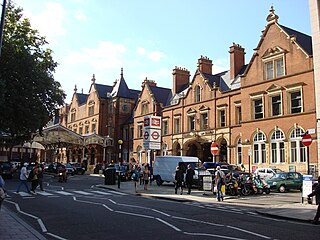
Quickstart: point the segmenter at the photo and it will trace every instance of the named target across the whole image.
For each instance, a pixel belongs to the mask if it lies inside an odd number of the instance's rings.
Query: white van
[[[199,166],[201,162],[197,157],[183,156],[156,156],[154,163],[153,172],[154,180],[156,180],[158,185],[161,185],[164,181],[167,182],[174,182],[175,180],[175,175],[176,167],[179,166],[181,170],[185,173],[187,169],[187,165],[190,164],[195,171],[194,179],[196,184],[199,174],[205,175],[210,175],[209,171],[204,170],[202,171],[206,171],[206,173],[200,172],[201,173],[197,172],[199,171],[198,166]]]
[[[282,172],[282,170],[275,168],[257,168],[254,173],[256,174],[254,175],[259,175],[262,179],[267,180],[271,179],[271,178],[277,174],[277,173]]]

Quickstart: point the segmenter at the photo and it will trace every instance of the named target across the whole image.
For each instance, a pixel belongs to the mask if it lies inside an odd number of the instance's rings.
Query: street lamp
[[[121,146],[123,143],[124,142],[120,139],[118,140],[119,150],[119,163],[122,163],[121,154]]]

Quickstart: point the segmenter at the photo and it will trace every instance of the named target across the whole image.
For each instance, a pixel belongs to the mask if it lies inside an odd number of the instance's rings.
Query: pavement
[[[145,191],[143,185],[137,184],[137,190],[135,190],[132,180],[127,182],[121,182],[119,189],[117,185],[110,185],[100,184],[95,186],[97,187],[144,197],[155,198],[173,201],[224,204],[240,205],[255,208],[255,211],[259,214],[274,218],[310,223],[315,214],[317,206],[314,204],[292,202],[277,204],[268,204],[265,199],[263,204],[259,203],[256,204],[251,202],[249,204],[245,200],[246,197],[239,198],[226,196],[223,202],[217,202],[212,192],[205,192],[201,190],[192,189],[191,195],[186,194],[186,190],[182,195],[178,194],[174,194],[174,189],[172,184],[165,184],[161,186],[158,186],[154,183],[150,184]],[[0,240],[13,240],[20,239],[29,240],[39,239],[41,240],[46,238],[25,222],[9,209],[5,207],[5,201],[2,205],[0,212]],[[94,175],[103,177],[103,175],[96,174]]]

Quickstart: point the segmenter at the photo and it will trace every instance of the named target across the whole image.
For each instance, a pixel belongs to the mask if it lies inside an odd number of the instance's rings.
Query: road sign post
[[[214,159],[214,162],[216,162],[216,158],[215,157],[218,152],[219,152],[219,148],[217,144],[214,142],[212,142],[210,149]]]
[[[310,167],[309,152],[309,146],[310,146],[312,142],[312,138],[310,134],[306,133],[302,138],[302,144],[307,147],[307,172],[309,176],[310,172]]]

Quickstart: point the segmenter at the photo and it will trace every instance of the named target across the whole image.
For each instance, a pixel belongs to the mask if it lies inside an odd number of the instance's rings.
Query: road
[[[101,178],[94,177],[87,175],[77,175],[69,178],[67,183],[58,183],[56,178],[49,176],[45,176],[46,192],[38,192],[36,196],[21,192],[17,194],[13,192],[18,183],[17,179],[7,180],[6,184],[10,196],[4,204],[19,215],[25,221],[49,239],[128,239],[133,237],[137,239],[243,239],[318,239],[319,233],[319,227],[308,224],[268,218],[257,214],[254,210],[262,204],[283,201],[289,201],[290,197],[278,194],[267,196],[242,198],[229,201],[224,205],[214,202],[210,203],[182,202],[168,201],[137,196],[95,187],[102,182]]]

